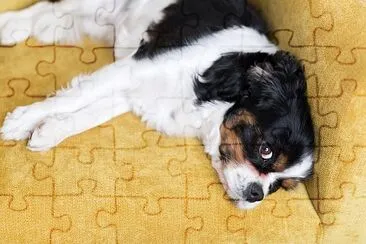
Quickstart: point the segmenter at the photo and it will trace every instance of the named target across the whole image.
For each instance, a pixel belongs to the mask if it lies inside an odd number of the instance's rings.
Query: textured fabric
[[[46,153],[34,153],[27,151],[25,142],[0,142],[0,241],[6,243],[139,243],[143,242],[162,243],[327,243],[366,243],[366,199],[366,136],[365,131],[366,85],[366,33],[364,29],[366,22],[366,4],[360,0],[282,0],[274,1],[262,0],[256,2],[272,25],[273,35],[281,47],[294,53],[303,60],[308,76],[308,91],[316,125],[317,145],[315,178],[291,192],[279,191],[269,197],[256,209],[249,211],[238,210],[227,200],[200,142],[194,139],[168,138],[148,128],[131,114],[121,116],[103,125],[77,136],[68,139],[56,148]],[[79,46],[43,46],[31,39],[13,47],[0,47],[0,120],[15,107],[38,101],[67,83],[74,76],[80,73],[93,71],[106,64],[113,62],[113,48],[87,40]],[[0,3],[0,10],[13,9],[30,4],[33,0],[15,0]]]

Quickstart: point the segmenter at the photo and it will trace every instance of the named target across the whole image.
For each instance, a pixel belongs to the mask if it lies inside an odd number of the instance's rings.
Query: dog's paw
[[[29,138],[34,129],[41,120],[42,120],[43,116],[39,110],[35,108],[31,105],[29,106],[17,107],[12,113],[8,113],[0,130],[0,135],[3,140],[23,140]]]
[[[15,14],[13,13],[2,13],[4,14],[0,14],[0,44],[8,46],[9,45],[13,45],[17,43],[21,42],[25,40],[31,35],[32,27],[32,21],[26,18],[17,18]]]
[[[71,118],[66,115],[56,115],[45,118],[33,132],[29,141],[27,148],[32,151],[46,151],[56,146],[70,135],[70,120]]]

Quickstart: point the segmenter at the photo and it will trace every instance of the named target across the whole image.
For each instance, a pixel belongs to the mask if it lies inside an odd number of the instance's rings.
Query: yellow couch
[[[33,153],[26,150],[24,142],[0,142],[0,243],[138,243],[144,242],[159,243],[366,243],[366,30],[366,0],[263,0],[253,1],[272,24],[273,37],[282,48],[294,52],[304,63],[308,77],[308,92],[316,125],[317,144],[316,169],[313,179],[291,192],[279,191],[269,197],[256,209],[249,211],[238,210],[227,200],[200,142],[194,139],[168,138],[144,126],[135,116],[128,114],[119,117],[99,127],[67,140],[55,149],[45,153]],[[0,120],[15,107],[40,100],[69,81],[72,77],[82,72],[90,72],[113,61],[112,48],[88,40],[78,46],[43,46],[31,39],[12,47],[0,47]],[[0,11],[24,7],[34,0],[14,0],[0,3]]]

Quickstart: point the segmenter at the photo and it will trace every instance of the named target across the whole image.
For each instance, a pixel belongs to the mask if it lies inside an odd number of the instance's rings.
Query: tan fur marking
[[[281,172],[285,170],[286,166],[286,165],[288,162],[288,157],[282,154],[280,154],[277,159],[275,163],[273,165],[273,170],[275,170],[277,172]]]
[[[287,190],[290,190],[295,188],[298,184],[299,183],[298,180],[290,179],[286,179],[282,181],[282,187]]]
[[[227,158],[237,162],[244,162],[244,155],[242,147],[242,144],[239,139],[234,130],[228,129],[226,126],[222,125],[220,126],[221,140],[220,150],[223,151],[226,156],[230,158]]]
[[[225,122],[225,124],[226,128],[231,129],[240,124],[255,125],[256,121],[254,115],[249,112],[245,110],[241,110],[236,113],[236,114],[231,116],[231,118],[227,119]]]

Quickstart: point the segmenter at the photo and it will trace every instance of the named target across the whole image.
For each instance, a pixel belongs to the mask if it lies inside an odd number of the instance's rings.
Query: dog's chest
[[[129,99],[133,112],[141,117],[142,120],[147,123],[148,126],[158,130],[169,135],[176,135],[197,136],[198,130],[202,125],[203,115],[201,109],[195,105],[192,86],[184,87],[184,83],[170,82],[165,79],[160,79],[156,77],[151,81],[142,82],[145,84],[140,86],[131,93],[130,94]]]
[[[222,102],[212,103],[208,103],[201,105],[197,105],[190,79],[185,82],[171,82],[158,79],[152,82],[148,81],[143,85],[138,87],[134,92],[130,93],[129,100],[132,110],[136,115],[141,116],[142,121],[146,122],[147,126],[171,136],[180,136],[197,137],[202,140],[206,152],[213,156],[217,155],[218,151],[218,147],[220,140],[219,128],[222,122],[224,114],[232,104]]]

